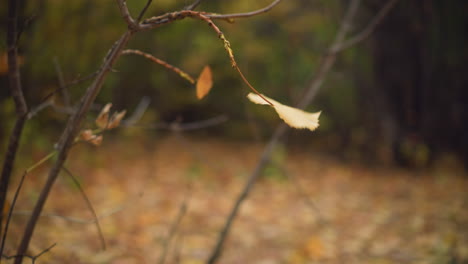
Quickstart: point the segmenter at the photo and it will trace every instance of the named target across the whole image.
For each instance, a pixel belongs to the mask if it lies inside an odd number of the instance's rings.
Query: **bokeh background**
[[[468,1],[400,0],[367,39],[339,53],[308,111],[323,111],[317,131],[293,130],[272,153],[272,163],[266,167],[257,189],[241,212],[220,263],[468,263],[467,225],[468,97]],[[212,68],[214,85],[209,95],[201,100],[196,99],[194,86],[176,74],[139,56],[123,54],[109,75],[84,125],[91,128],[101,108],[110,101],[114,110],[126,109],[130,116],[142,101],[149,100],[150,104],[136,124],[107,132],[101,147],[79,145],[73,149],[67,165],[86,190],[98,213],[110,249],[102,253],[91,217],[71,180],[60,178],[50,198],[31,247],[31,253],[37,253],[56,241],[59,245],[40,259],[49,263],[155,263],[160,261],[169,232],[183,201],[188,200],[188,209],[167,254],[168,263],[204,263],[226,216],[274,129],[282,122],[271,109],[250,103],[246,98],[249,90],[230,63],[222,43],[204,21],[185,19],[150,31],[138,33],[130,42],[128,48],[139,49],[180,68],[196,78],[207,64]],[[215,21],[230,42],[240,68],[256,89],[285,104],[294,105],[302,98],[332,42],[350,0],[284,0],[268,13],[232,22]],[[21,8],[19,49],[23,87],[28,105],[34,109],[52,92],[60,87],[60,75],[66,84],[89,75],[97,70],[110,47],[126,29],[115,0],[41,0],[33,1],[19,0]],[[41,110],[26,123],[12,186],[16,187],[22,171],[51,151],[65,126],[71,108],[76,105],[92,79],[68,87],[66,93],[56,92],[50,99],[53,105]],[[11,256],[50,165],[46,164],[30,176],[18,204],[6,250]],[[15,119],[14,103],[9,94],[5,44],[2,40],[0,47],[0,142],[2,156]],[[220,13],[230,13],[254,10],[270,4],[268,0],[202,1],[197,10]],[[383,0],[362,0],[348,38],[363,31],[387,1]],[[166,129],[169,124],[198,122],[221,116],[228,120],[213,126],[180,134]],[[157,0],[148,8],[147,17],[178,10],[192,2],[188,0]],[[137,15],[147,0],[128,0],[131,14]],[[1,36],[5,36],[7,7],[0,5]]]
[[[320,128],[314,136],[300,132],[293,133],[301,141],[317,141],[321,149],[347,159],[359,159],[371,162],[392,162],[407,166],[426,166],[439,154],[453,154],[466,161],[468,145],[466,136],[468,87],[467,66],[467,4],[463,1],[403,1],[396,6],[368,39],[340,53],[336,64],[327,76],[318,96],[308,110],[323,111]],[[245,97],[248,90],[230,64],[222,45],[214,32],[200,21],[187,19],[139,35],[131,41],[129,48],[140,49],[181,68],[196,77],[205,65],[212,66],[215,84],[212,93],[205,99],[199,102],[194,95],[193,86],[175,74],[141,57],[130,55],[120,58],[114,73],[109,76],[96,104],[112,102],[117,109],[133,110],[144,95],[150,98],[151,104],[141,123],[171,122],[178,118],[185,121],[196,121],[222,114],[228,115],[230,119],[226,124],[203,132],[240,139],[265,138],[280,121],[270,112],[246,102]],[[245,19],[239,19],[232,23],[218,21],[219,26],[231,43],[240,67],[255,87],[274,98],[288,104],[294,104],[303,94],[334,37],[348,1],[299,1],[285,1],[267,14]],[[125,26],[113,1],[72,1],[62,2],[41,0],[32,2],[25,0],[20,51],[23,64],[21,69],[28,102],[31,107],[37,104],[49,93],[58,87],[57,65],[59,65],[66,83],[94,72],[112,44],[124,30]],[[49,109],[30,122],[32,133],[39,126],[44,133],[34,133],[36,137],[56,137],[68,116]],[[200,6],[200,10],[222,13],[239,12],[256,9],[266,5],[268,1],[207,1]],[[12,124],[13,103],[8,96],[6,73],[6,56],[3,51],[0,82],[3,88],[0,92],[2,128],[2,143]],[[362,2],[353,25],[353,33],[361,32],[386,1],[367,0]],[[157,15],[183,7],[189,1],[160,1],[150,7],[148,15]],[[71,103],[76,103],[89,81],[69,88]],[[137,13],[145,0],[128,2],[132,12]],[[64,99],[59,92],[54,99],[57,104],[64,104]],[[6,11],[2,8],[3,18]]]

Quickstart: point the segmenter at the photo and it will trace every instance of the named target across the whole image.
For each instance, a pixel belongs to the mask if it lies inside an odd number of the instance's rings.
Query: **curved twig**
[[[250,17],[264,13],[268,12],[269,11],[274,7],[282,1],[280,0],[275,0],[267,6],[263,8],[254,11],[241,13],[225,14],[207,14],[206,16],[212,19],[228,19],[243,18]]]
[[[204,0],[196,0],[196,1],[189,5],[184,8],[184,10],[193,10]]]
[[[123,51],[122,50],[122,55],[129,54],[133,54],[142,56],[152,61],[153,62],[158,64],[174,72],[191,83],[191,84],[195,84],[195,79],[185,72],[179,68],[172,65],[160,59],[159,59],[148,53],[143,52],[139,50],[131,49],[127,49]]]
[[[238,196],[229,214],[226,219],[225,223],[220,232],[216,243],[207,262],[209,264],[217,263],[222,253],[227,236],[244,200],[248,197],[254,185],[264,168],[270,161],[271,153],[284,135],[289,131],[288,127],[284,122],[275,129],[275,130],[268,144],[265,148],[254,170],[247,180],[241,192]],[[334,43],[330,46],[332,47],[343,41],[344,37],[351,27],[350,25],[359,5],[360,0],[353,0],[350,4],[346,12],[346,14],[342,22],[339,30],[335,37]],[[322,84],[324,76],[330,69],[333,64],[334,60],[328,57],[325,59],[326,63],[321,64],[322,71],[319,71],[324,75],[317,79],[316,84],[318,88]],[[302,110],[312,100],[313,96],[305,99],[309,100],[307,101],[303,100],[299,105]],[[309,87],[308,90],[309,91],[317,87],[314,85]]]
[[[143,16],[144,15],[151,4],[152,2],[152,0],[148,0],[146,4],[140,13],[137,19],[137,22],[140,22]]]
[[[101,243],[103,250],[107,249],[106,248],[106,244],[104,236],[101,227],[99,223],[98,217],[91,202],[88,197],[81,185],[74,175],[65,167],[61,167],[72,180],[75,185],[78,189],[84,200],[86,204],[86,205],[92,214],[94,219],[94,220],[98,233]]]
[[[394,6],[397,2],[399,0],[389,0],[384,6],[375,16],[369,24],[359,33],[345,41],[341,43],[341,44],[334,48],[333,52],[338,52],[348,48],[362,41],[368,37],[373,33],[376,28]]]

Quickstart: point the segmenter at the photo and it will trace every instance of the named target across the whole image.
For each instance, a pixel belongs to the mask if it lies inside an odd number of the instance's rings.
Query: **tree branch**
[[[184,8],[184,10],[193,10],[204,0],[196,0],[196,1],[189,5]]]
[[[217,262],[222,253],[224,244],[234,220],[238,213],[243,202],[248,196],[258,178],[263,170],[270,160],[272,152],[283,136],[289,131],[289,127],[284,122],[275,129],[275,130],[268,144],[265,148],[256,167],[247,180],[242,191],[238,196],[227,218],[225,223],[220,232],[215,246],[207,262],[209,264],[213,264]],[[339,30],[331,47],[333,47],[342,41],[351,27],[351,21],[355,15],[361,0],[353,0],[350,5],[342,22]],[[330,69],[334,61],[334,57],[328,57],[331,55],[327,55],[323,62],[319,67],[319,71],[322,75],[314,80],[307,90],[316,89],[323,83],[323,78]],[[299,108],[304,108],[309,104],[313,97],[313,96],[299,103]]]
[[[138,22],[136,23],[140,22],[143,16],[144,15],[151,4],[152,2],[152,0],[148,0],[146,4],[140,13],[138,17],[136,22]]]
[[[206,14],[206,16],[212,19],[228,19],[243,18],[250,17],[264,13],[268,12],[269,11],[274,7],[282,1],[280,0],[274,0],[272,3],[265,7],[254,11],[242,13],[224,14]]]
[[[18,57],[18,49],[17,45],[18,37],[18,9],[19,1],[13,0],[8,0],[7,39],[8,75],[10,91],[15,103],[16,111],[16,120],[12,131],[9,138],[9,142],[5,154],[0,180],[0,212],[2,212],[5,205],[7,191],[20,141],[25,122],[28,109],[23,93],[19,68],[17,57]],[[2,229],[3,215],[0,215],[0,233]],[[3,253],[1,250],[0,255]]]
[[[81,185],[74,175],[73,176],[72,172],[65,167],[62,168],[71,179],[75,185],[78,189],[89,211],[92,213],[97,231],[98,231],[98,235],[100,239],[102,248],[104,251],[106,248],[106,244],[105,240],[99,221],[98,217],[91,202],[88,197]]]
[[[174,72],[191,83],[192,85],[196,82],[194,78],[190,76],[190,75],[179,68],[172,65],[162,60],[157,58],[150,54],[143,52],[139,50],[131,49],[127,49],[122,52],[122,55],[131,54],[139,55],[170,70]]]
[[[138,29],[138,23],[132,18],[127,6],[126,1],[127,0],[117,0],[118,5],[122,16],[125,21],[127,24],[130,31],[134,31]],[[142,12],[143,14],[143,9]]]
[[[67,157],[80,126],[93,101],[94,101],[103,84],[104,80],[134,32],[135,31],[129,30],[121,36],[121,37],[113,46],[104,60],[94,82],[89,86],[79,105],[78,109],[70,118],[58,144],[57,153],[57,159],[50,171],[45,184],[40,194],[27,225],[17,252],[18,257],[14,263],[17,264],[21,264],[23,256],[27,249],[43,207],[47,199],[51,189]],[[124,1],[119,1],[120,3]]]
[[[62,92],[64,103],[64,105],[67,107],[71,107],[70,96],[65,86],[65,81],[64,79],[62,70],[57,58],[58,57],[54,57],[54,60],[53,60],[55,68],[57,75],[59,87]]]
[[[362,41],[367,38],[374,32],[376,28],[382,21],[394,6],[397,2],[399,0],[389,0],[384,6],[375,16],[369,24],[359,33],[345,41],[335,48],[334,52],[338,52],[348,48]]]
[[[282,0],[275,0],[269,5],[265,7],[255,11],[247,12],[243,13],[223,14],[216,14],[204,12],[196,12],[190,11],[193,9],[188,9],[176,12],[168,13],[159,16],[153,17],[146,19],[138,25],[138,30],[147,30],[151,29],[173,22],[173,21],[183,19],[190,16],[200,18],[205,20],[208,19],[223,19],[227,20],[237,18],[243,18],[250,17],[264,13],[268,12],[270,10],[275,6]]]

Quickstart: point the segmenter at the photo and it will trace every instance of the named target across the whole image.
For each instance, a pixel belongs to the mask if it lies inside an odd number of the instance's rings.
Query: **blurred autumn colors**
[[[212,263],[214,257],[221,263],[465,263],[468,259],[466,225],[468,138],[468,92],[468,34],[468,4],[463,1],[333,0],[284,0],[267,13],[245,18],[211,21],[200,13],[190,13],[199,19],[178,20],[153,30],[135,34],[112,68],[85,121],[70,137],[73,147],[69,156],[64,150],[62,130],[103,61],[109,58],[108,50],[131,23],[123,19],[115,0],[32,1],[20,0],[18,64],[29,111],[3,212],[10,210],[13,193],[22,181],[17,175],[27,167],[26,180],[12,215],[3,258],[13,258],[21,236],[34,203],[42,214],[25,257],[51,263]],[[15,121],[15,106],[9,90],[6,46],[0,46],[0,93],[0,147],[5,150]],[[202,1],[196,10],[223,14],[254,10],[268,5],[271,1]],[[44,209],[36,205],[47,188],[40,186],[57,153],[56,176],[61,172]],[[193,2],[161,0],[151,4],[144,18],[182,9]],[[148,0],[128,0],[129,12],[135,17]],[[302,104],[317,83],[313,102],[304,111],[289,107]],[[335,45],[342,28],[349,29],[340,47]],[[229,234],[220,253],[216,251],[224,233]],[[284,122],[300,130],[292,130],[285,136]],[[0,15],[4,19],[8,10],[2,5]],[[108,251],[99,251],[107,239]],[[79,191],[84,201],[75,200]],[[255,192],[249,193],[256,181]]]
[[[317,141],[320,149],[345,158],[397,164],[413,167],[427,166],[440,154],[453,153],[466,161],[467,140],[463,133],[466,129],[467,78],[465,74],[467,54],[467,37],[464,33],[466,3],[459,1],[459,5],[426,0],[420,5],[413,0],[396,5],[369,39],[340,53],[336,64],[328,74],[316,100],[307,110],[311,112],[323,110],[321,128],[312,138],[301,132],[293,132],[299,140]],[[98,97],[96,111],[107,102],[112,102],[117,109],[133,111],[144,95],[150,99],[150,106],[141,119],[140,124],[150,124],[180,120],[192,122],[226,114],[230,121],[204,132],[221,132],[225,137],[242,139],[265,138],[278,123],[278,119],[269,111],[244,103],[248,90],[231,66],[222,45],[213,31],[200,21],[185,20],[139,35],[131,41],[129,47],[141,50],[182,69],[192,76],[197,76],[206,64],[211,66],[213,78],[213,89],[208,97],[199,102],[194,94],[194,87],[172,72],[139,56],[122,56]],[[218,21],[218,25],[230,42],[240,67],[254,87],[285,104],[292,105],[300,99],[326,52],[341,21],[346,2],[333,0],[329,1],[285,1],[268,13],[247,19],[237,19],[233,22]],[[59,86],[58,73],[59,69],[66,84],[95,72],[109,48],[125,27],[114,1],[71,1],[63,2],[43,1],[25,1],[20,47],[21,71],[29,105],[34,106]],[[220,13],[240,12],[257,9],[266,5],[269,1],[208,1],[201,4],[199,10]],[[43,129],[45,137],[56,137],[67,116],[50,108],[34,118],[29,126]],[[363,31],[386,0],[365,0],[359,7],[359,14],[353,23],[353,34]],[[4,145],[5,132],[12,126],[13,103],[8,98],[8,89],[2,89],[0,115],[4,121],[0,134]],[[76,102],[89,81],[68,88],[67,98],[61,93],[56,93],[51,100],[58,106]],[[147,16],[157,15],[186,6],[189,1],[159,1],[150,6]],[[0,70],[2,87],[7,87],[4,50]],[[131,12],[136,13],[146,1],[141,0],[128,3]],[[5,8],[1,8],[2,17],[6,12]]]

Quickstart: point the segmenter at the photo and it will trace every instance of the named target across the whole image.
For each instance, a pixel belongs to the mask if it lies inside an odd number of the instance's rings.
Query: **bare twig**
[[[139,103],[135,109],[133,113],[130,117],[125,120],[123,120],[121,124],[124,126],[130,126],[134,125],[141,119],[143,115],[146,111],[147,110],[151,100],[150,99],[148,96],[143,96]]]
[[[25,171],[22,176],[17,188],[16,189],[13,199],[8,212],[7,218],[4,229],[2,235],[2,239],[0,248],[0,252],[3,254],[5,243],[9,228],[9,224],[11,220],[12,215],[21,189],[24,182],[26,176],[28,172],[26,171]],[[1,263],[1,258],[0,261]]]
[[[169,250],[170,245],[179,228],[181,222],[187,211],[191,190],[191,186],[189,186],[186,194],[183,201],[180,206],[179,209],[178,213],[169,230],[168,236],[166,238],[163,242],[163,250],[158,262],[160,264],[164,264],[166,259],[167,254]]]
[[[158,64],[174,72],[191,83],[192,84],[196,83],[195,82],[194,78],[190,76],[190,75],[179,68],[174,66],[147,53],[143,52],[139,50],[129,49],[125,49],[127,50],[122,51],[122,55],[129,54],[133,54],[142,56],[152,61],[153,62]]]
[[[364,30],[354,36],[343,42],[332,51],[337,52],[338,52],[348,48],[360,42],[369,37],[376,28],[382,21],[386,16],[390,10],[394,7],[398,0],[389,0],[384,6],[375,16],[370,23],[366,26]]]
[[[62,92],[64,103],[66,107],[70,107],[70,96],[65,86],[65,83],[62,70],[58,61],[57,57],[54,57],[54,64],[57,75],[59,86]]]
[[[55,247],[57,243],[55,243],[53,244],[39,253],[39,254],[33,256],[22,254],[24,255],[17,255],[9,256],[2,254],[2,257],[6,259],[16,259],[26,257],[31,259],[31,263],[34,264],[37,259],[44,254],[48,252],[53,248]]]
[[[186,18],[188,13],[194,8],[188,8],[185,10],[171,13],[167,13],[159,16],[153,17],[146,19],[138,25],[138,30],[147,30],[161,26],[172,22],[178,20]],[[245,18],[250,17],[261,14],[267,12],[277,5],[281,0],[275,0],[269,5],[261,9],[254,11],[242,13],[224,14],[217,14],[202,12],[192,12],[192,14],[197,14],[198,18],[201,15],[209,19],[216,19],[231,20],[237,18]]]
[[[41,99],[40,104],[46,101],[51,98],[54,94],[62,90],[78,84],[91,79],[97,76],[98,72],[98,71],[95,72],[90,74],[84,77],[75,79],[69,83],[64,85],[63,87],[59,87],[54,90]]]
[[[126,3],[126,0],[117,0],[118,5],[122,16],[125,21],[127,24],[130,31],[135,31],[138,29],[138,25],[136,21],[131,17],[129,10]]]
[[[246,199],[265,166],[269,163],[272,151],[280,140],[286,133],[288,130],[287,124],[283,123],[275,129],[275,130],[269,142],[262,153],[261,157],[254,170],[247,180],[242,191],[238,196],[230,213],[226,219],[226,221],[220,232],[215,246],[212,251],[207,263],[212,264],[216,263],[221,255],[225,241],[230,230],[233,222],[238,213],[243,202]],[[332,45],[332,47],[343,41],[343,38],[350,28],[351,21],[355,14],[361,0],[353,0],[350,4],[339,30]],[[322,72],[322,76],[317,80],[318,88],[322,84],[324,75],[330,70],[330,68],[334,61],[334,56],[332,61],[328,54],[327,58],[323,59],[328,63],[322,63],[319,68],[319,72]],[[303,101],[298,105],[302,108],[309,104],[313,97],[309,97],[309,101]],[[310,85],[308,90],[315,87],[315,85]]]
[[[41,111],[48,107],[53,105],[53,102],[51,100],[47,100],[49,101],[46,101],[33,108],[28,112],[27,117],[28,120],[32,118],[38,114]]]
[[[336,59],[337,51],[336,47],[340,45],[344,40],[347,34],[351,29],[351,21],[356,13],[357,11],[360,0],[353,0],[351,3],[338,31],[333,42],[325,56],[321,61],[316,74],[314,78],[309,85],[304,96],[301,96],[302,100],[298,103],[298,107],[302,109],[309,105],[316,95],[323,83],[327,74],[330,70]]]
[[[276,0],[272,2],[272,3],[265,7],[254,11],[242,13],[224,14],[206,14],[206,16],[212,19],[228,19],[243,18],[250,17],[264,13],[268,12],[269,11],[274,7],[282,1],[280,0]]]
[[[184,10],[193,10],[204,0],[196,0],[196,1],[189,5],[184,8]]]
[[[77,109],[69,119],[65,129],[57,145],[57,157],[55,162],[50,170],[46,181],[41,191],[26,227],[17,251],[17,257],[14,263],[21,264],[26,251],[28,247],[38,220],[52,187],[55,182],[72,146],[83,120],[99,92],[108,73],[112,71],[112,67],[121,54],[126,45],[130,39],[136,32],[153,28],[188,17],[194,17],[205,21],[217,32],[219,37],[223,40],[225,48],[229,54],[234,66],[235,62],[227,40],[219,29],[214,25],[209,17],[205,16],[201,12],[183,11],[166,14],[162,16],[145,20],[140,24],[135,21],[131,16],[127,6],[125,0],[116,0],[118,4],[121,14],[128,26],[128,31],[123,34],[120,39],[115,42],[105,57],[103,62],[95,77],[94,81],[88,88],[83,96]],[[258,14],[268,11],[270,9],[254,11]],[[243,17],[255,15],[246,13]],[[281,0],[276,0],[273,4],[277,4]],[[10,2],[17,3],[13,0],[10,0]],[[237,66],[237,69],[241,75],[240,71]],[[24,115],[28,111],[24,111]]]
[[[17,252],[18,257],[14,263],[17,264],[22,264],[22,257],[25,253],[27,249],[43,207],[48,197],[50,191],[67,157],[75,137],[83,120],[91,105],[96,97],[102,86],[105,78],[128,42],[134,32],[130,30],[121,36],[121,37],[110,50],[103,63],[98,73],[94,82],[90,85],[82,99],[77,110],[70,118],[58,144],[57,153],[58,151],[57,159],[50,171],[44,187],[42,189],[31,216],[25,230]]]
[[[26,102],[23,93],[19,68],[18,61],[18,48],[17,44],[18,38],[18,11],[20,2],[15,0],[8,0],[7,44],[8,70],[9,87],[10,91],[15,103],[16,111],[16,120],[12,131],[9,138],[9,142],[5,154],[0,180],[0,213],[2,212],[5,205],[7,192],[20,140],[28,111]],[[0,214],[0,233],[2,229],[3,214]],[[3,247],[0,251],[0,255],[3,254]]]
[[[88,197],[81,185],[74,175],[65,167],[61,168],[63,169],[77,187],[88,208],[92,214],[93,216],[100,240],[101,241],[102,249],[105,250],[106,248],[106,244],[104,236],[101,228],[99,222],[98,217],[91,202]]]
[[[209,127],[218,125],[228,120],[228,117],[225,115],[220,115],[215,117],[204,120],[192,122],[182,123],[175,122],[167,123],[161,123],[145,125],[146,124],[128,124],[124,123],[123,126],[126,127],[140,127],[146,129],[157,129],[173,131],[175,132],[180,131],[188,131],[202,129]]]
[[[71,223],[84,224],[84,225],[91,224],[95,224],[97,220],[93,217],[92,219],[88,219],[66,216],[62,215],[53,213],[42,213],[40,218],[56,218],[64,220]],[[130,206],[130,204],[126,204],[112,209],[99,215],[97,219],[102,219],[113,215],[121,211]],[[30,216],[32,213],[32,211],[16,211],[11,215],[18,216]]]
[[[147,2],[137,18],[137,21],[135,22],[140,22],[143,16],[144,15],[151,4],[152,2],[152,0],[147,0]]]

